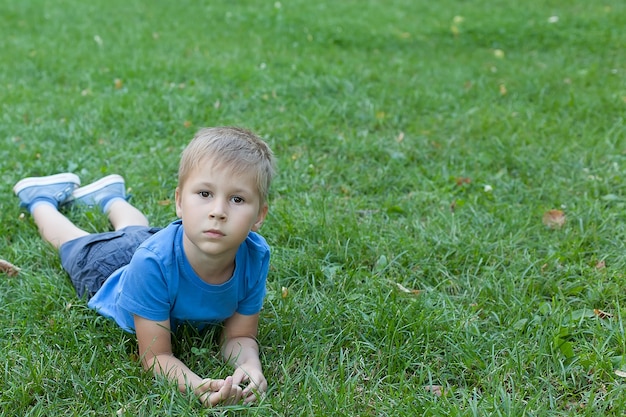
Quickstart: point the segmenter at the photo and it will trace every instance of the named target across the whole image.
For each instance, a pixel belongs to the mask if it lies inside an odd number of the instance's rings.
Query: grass
[[[95,1],[89,2],[31,0],[4,4],[0,24],[0,95],[1,257],[23,268],[18,278],[0,278],[0,361],[3,365],[0,415],[207,415],[311,416],[342,415],[523,416],[624,415],[626,379],[614,371],[626,371],[625,313],[626,165],[626,34],[626,6],[619,0],[518,3],[501,1],[437,2],[355,0],[333,1]],[[198,402],[143,373],[136,362],[136,342],[78,301],[54,251],[41,242],[29,217],[23,217],[10,188],[22,177],[73,170],[87,183],[111,172],[125,175],[136,205],[158,226],[174,220],[173,196],[179,152],[200,126],[233,124],[248,127],[268,139],[278,157],[280,174],[272,191],[270,215],[262,231],[274,250],[261,328],[262,359],[271,388],[267,399],[255,407],[203,410]],[[202,375],[225,376],[230,371],[219,362],[211,334],[182,334],[178,354]],[[71,218],[92,232],[108,226],[96,212],[74,211]],[[554,230],[541,223],[544,212],[561,209],[568,221]],[[437,398],[422,387],[432,384],[445,386],[445,395]]]

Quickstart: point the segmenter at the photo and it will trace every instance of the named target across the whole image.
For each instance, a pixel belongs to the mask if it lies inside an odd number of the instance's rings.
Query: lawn
[[[88,1],[0,0],[0,175],[2,180],[0,257],[22,268],[17,278],[0,275],[0,416],[172,415],[313,416],[606,416],[626,414],[626,125],[626,3],[621,0],[456,1],[376,0],[303,1],[98,0]],[[175,220],[173,200],[179,153],[200,126],[243,125],[267,139],[278,158],[279,175],[271,190],[270,213],[262,231],[273,250],[267,297],[261,316],[260,339],[264,368],[270,386],[267,398],[256,406],[203,409],[198,401],[143,372],[136,358],[136,341],[78,300],[54,250],[42,242],[31,219],[20,208],[11,188],[22,177],[73,171],[86,184],[112,172],[125,176],[134,203],[158,226]],[[176,351],[200,375],[224,378],[230,371],[219,359],[212,335],[189,332],[182,334]],[[80,226],[94,232],[109,227],[101,214],[75,208],[68,213]],[[433,385],[443,386],[441,397],[424,388]]]

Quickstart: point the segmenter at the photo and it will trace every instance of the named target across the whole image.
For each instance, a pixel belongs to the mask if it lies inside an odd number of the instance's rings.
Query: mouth
[[[225,234],[219,230],[215,229],[211,229],[203,232],[204,235],[213,238],[217,238],[225,236]]]

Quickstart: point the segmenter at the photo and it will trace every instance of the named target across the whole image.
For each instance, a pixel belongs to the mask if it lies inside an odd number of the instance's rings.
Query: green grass
[[[626,126],[626,4],[622,1],[452,1],[418,2],[414,0],[270,1],[68,1],[3,1],[0,17],[0,175],[2,179],[0,257],[23,268],[18,278],[0,277],[0,361],[2,368],[0,415],[129,415],[142,415],[379,416],[485,416],[624,415],[626,379],[614,373],[626,369],[626,260]],[[174,219],[173,195],[179,153],[198,127],[233,124],[247,127],[266,137],[278,157],[280,174],[272,190],[270,215],[262,231],[274,250],[261,328],[262,359],[270,386],[268,398],[253,408],[204,410],[196,400],[142,372],[136,360],[136,342],[78,301],[53,249],[42,243],[29,216],[22,217],[11,188],[21,177],[74,171],[87,183],[109,173],[124,174],[136,205],[158,226]],[[230,370],[219,362],[211,334],[184,334],[178,348],[180,356],[203,376],[226,376]],[[74,211],[70,216],[89,231],[102,230],[107,224],[97,213]],[[541,216],[549,209],[563,209],[568,221],[560,230],[544,227]],[[444,385],[447,394],[437,398],[422,388],[430,384]],[[397,284],[420,293],[404,293]]]

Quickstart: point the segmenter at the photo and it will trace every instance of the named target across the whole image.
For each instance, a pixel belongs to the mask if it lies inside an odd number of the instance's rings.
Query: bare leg
[[[111,203],[107,213],[109,219],[115,230],[119,230],[128,226],[149,226],[148,220],[143,213],[126,201],[122,199],[117,199]]]
[[[53,206],[48,204],[40,204],[35,206],[32,215],[35,222],[43,239],[51,244],[58,250],[63,243],[80,237],[88,235],[89,233],[79,228]]]

